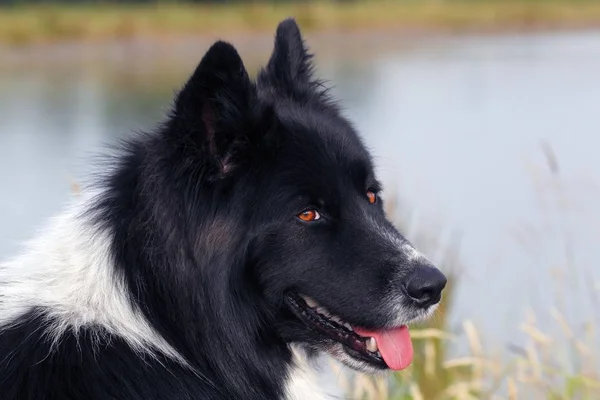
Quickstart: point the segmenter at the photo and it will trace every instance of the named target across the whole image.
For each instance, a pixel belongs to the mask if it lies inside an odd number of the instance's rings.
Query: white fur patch
[[[427,258],[420,252],[416,249],[408,242],[402,239],[397,235],[393,232],[382,226],[374,219],[369,215],[365,213],[365,216],[369,222],[375,229],[383,238],[399,248],[402,253],[406,256],[409,262],[429,262]]]
[[[315,400],[330,400],[336,397],[326,395],[318,382],[318,378],[315,374],[315,369],[309,362],[303,352],[303,351],[292,346],[293,358],[293,366],[286,385],[286,389],[285,400],[304,400],[308,399]]]
[[[407,243],[404,243],[401,247],[401,251],[405,254],[409,262],[425,262],[423,263],[429,262],[427,258],[421,253],[417,250],[411,245]]]
[[[35,307],[43,307],[49,314],[51,323],[47,327],[48,340],[56,344],[67,330],[77,331],[85,326],[102,325],[109,333],[120,336],[137,352],[152,355],[160,353],[187,365],[182,356],[158,334],[135,306],[129,296],[124,277],[115,269],[110,250],[110,232],[102,231],[92,225],[88,219],[80,213],[86,209],[87,200],[80,196],[74,204],[56,218],[28,245],[25,253],[10,261],[0,264],[0,327],[9,325]]]

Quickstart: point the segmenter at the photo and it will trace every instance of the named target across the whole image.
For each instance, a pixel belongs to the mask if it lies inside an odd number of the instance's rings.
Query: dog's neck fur
[[[114,269],[110,251],[108,234],[95,229],[82,218],[81,214],[89,200],[78,199],[64,212],[52,219],[26,247],[24,254],[2,265],[0,269],[1,294],[0,299],[0,326],[6,325],[35,307],[42,307],[50,318],[59,322],[48,335],[56,341],[68,329],[78,330],[85,326],[96,325],[106,328],[107,332],[123,337],[134,350],[151,354],[158,352],[183,361],[176,351],[168,344],[144,318],[139,309],[132,303],[122,275]]]
[[[249,399],[281,398],[285,390],[285,372],[289,371],[292,355],[287,345],[274,329],[274,312],[261,297],[255,284],[245,275],[245,245],[239,236],[243,234],[231,220],[222,220],[207,210],[198,211],[187,205],[199,203],[208,204],[212,194],[209,189],[199,190],[198,197],[186,198],[187,192],[180,187],[185,183],[169,180],[168,175],[153,168],[160,162],[160,158],[137,148],[121,159],[123,164],[108,178],[106,193],[99,197],[91,212],[94,222],[110,232],[110,250],[115,261],[113,268],[123,275],[133,302],[139,308],[146,319],[159,333],[194,368],[211,373],[206,380],[229,381],[225,388],[240,391],[226,394],[231,397]],[[143,154],[151,159],[128,159],[133,155]],[[140,142],[135,145],[141,147],[152,145]],[[165,213],[167,209],[181,211]]]

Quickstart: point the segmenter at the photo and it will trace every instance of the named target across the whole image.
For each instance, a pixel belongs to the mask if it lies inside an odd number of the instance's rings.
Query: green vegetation
[[[520,352],[503,358],[491,356],[483,350],[481,339],[474,325],[469,321],[463,322],[464,331],[458,334],[467,338],[471,352],[463,357],[452,359],[447,358],[445,353],[456,336],[440,329],[425,327],[411,330],[415,346],[415,357],[413,365],[406,371],[396,374],[391,380],[380,377],[374,378],[359,375],[346,387],[350,400],[459,400],[500,399],[591,400],[600,398],[600,373],[597,369],[599,358],[592,351],[597,345],[589,334],[587,338],[576,338],[563,315],[557,312],[554,316],[566,335],[562,337],[552,337],[541,331],[532,322],[522,323],[522,330],[528,334],[530,339]],[[564,350],[575,349],[572,360],[566,360],[561,357]],[[589,330],[593,331],[594,327],[590,325]]]
[[[113,4],[106,2],[95,4],[44,4],[29,5],[26,1],[15,2],[12,6],[0,6],[0,44],[23,44],[70,39],[93,41],[115,38],[126,38],[140,36],[150,36],[160,38],[193,34],[255,33],[272,33],[277,22],[286,16],[295,16],[304,30],[359,29],[434,30],[476,30],[480,31],[545,28],[578,28],[600,25],[600,2],[581,0],[577,1],[565,0],[448,0],[444,1],[426,0],[399,1],[383,0],[370,0],[351,2],[338,2],[323,0],[314,2],[270,2],[199,4],[172,2],[146,2]]]

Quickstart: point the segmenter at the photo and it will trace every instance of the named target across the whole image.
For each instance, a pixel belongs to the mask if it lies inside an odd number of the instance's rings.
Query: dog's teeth
[[[375,338],[371,337],[366,341],[366,346],[369,351],[374,353],[378,351],[378,347]]]
[[[313,299],[307,296],[305,296],[303,297],[306,303],[310,308],[314,308],[318,306],[318,303]]]
[[[352,328],[350,324],[349,323],[345,323],[343,324],[348,330],[352,331]]]
[[[315,310],[317,310],[317,312],[323,315],[328,317],[330,316],[326,309],[322,307],[319,307]]]

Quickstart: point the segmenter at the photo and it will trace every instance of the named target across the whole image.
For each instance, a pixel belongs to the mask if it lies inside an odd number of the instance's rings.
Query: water
[[[600,285],[600,247],[598,243],[600,224],[600,158],[596,156],[600,140],[600,32],[575,33],[475,37],[469,36],[402,40],[392,37],[356,36],[345,41],[327,36],[313,39],[320,74],[331,80],[349,115],[363,133],[373,151],[386,187],[399,193],[414,225],[424,227],[450,241],[460,232],[460,253],[464,268],[453,312],[453,322],[473,318],[491,344],[503,346],[514,338],[527,306],[532,305],[544,327],[554,326],[547,316],[551,304],[560,305],[576,324],[594,316],[595,293]],[[29,237],[45,218],[58,211],[70,195],[70,183],[83,179],[91,157],[102,150],[102,146],[137,130],[150,128],[161,119],[174,91],[188,75],[209,43],[189,40],[173,44],[115,44],[90,48],[65,45],[22,53],[12,51],[1,56],[7,61],[0,68],[0,254],[7,256],[18,252],[19,242]],[[251,70],[267,59],[271,38],[236,38]],[[559,164],[554,174],[543,149],[550,147]],[[434,261],[442,262],[440,253],[430,252]]]

